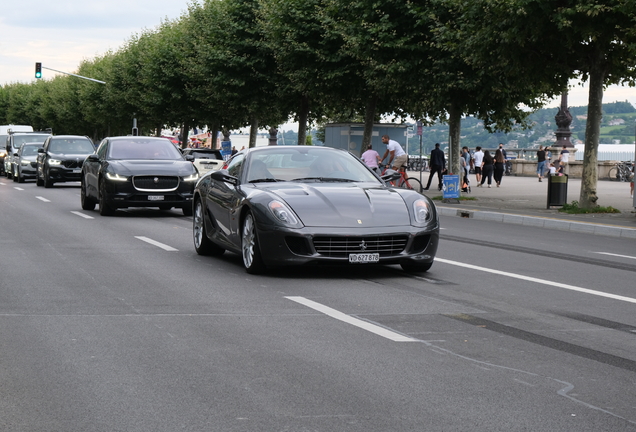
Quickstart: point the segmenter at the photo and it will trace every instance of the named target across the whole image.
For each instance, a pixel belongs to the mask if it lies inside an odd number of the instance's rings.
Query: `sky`
[[[0,85],[16,82],[28,83],[34,81],[35,62],[41,62],[44,67],[72,73],[76,72],[82,60],[90,60],[111,50],[116,51],[132,36],[146,29],[153,29],[167,19],[176,19],[187,12],[189,0],[11,0],[5,0],[0,22]],[[604,103],[627,100],[636,106],[636,88],[612,86],[605,91]],[[568,98],[569,106],[587,106],[587,88],[573,83]],[[43,69],[44,79],[50,79],[58,73]],[[560,107],[560,97],[548,103],[545,107]]]

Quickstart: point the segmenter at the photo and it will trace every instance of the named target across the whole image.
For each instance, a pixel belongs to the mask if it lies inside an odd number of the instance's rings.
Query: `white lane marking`
[[[23,191],[25,189],[18,187],[14,187],[14,189],[19,191]]]
[[[594,253],[606,255],[618,257],[632,259],[636,259],[636,257],[634,256],[630,256],[617,254],[604,252],[594,252]]]
[[[36,196],[35,198],[40,200],[44,202],[49,202],[51,201],[45,198],[40,196]]]
[[[339,311],[303,297],[293,296],[287,296],[286,298],[325,314],[331,317],[363,329],[396,342],[419,342],[419,340],[409,337],[400,334],[379,326],[345,314]]]
[[[71,213],[86,219],[94,219],[94,217],[87,215],[78,211],[71,211]]]
[[[626,302],[636,303],[636,298],[632,298],[603,292],[570,285],[532,277],[497,270],[485,268],[473,265],[455,261],[438,258],[436,256],[435,260],[444,263],[467,268],[514,278],[560,288],[579,292],[613,299]]]
[[[143,236],[135,236],[135,238],[156,246],[161,248],[167,251],[177,251],[179,250],[169,246],[151,239]]]

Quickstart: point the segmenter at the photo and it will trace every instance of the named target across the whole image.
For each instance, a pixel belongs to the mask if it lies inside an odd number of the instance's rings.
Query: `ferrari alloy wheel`
[[[243,225],[241,240],[241,246],[244,265],[248,273],[253,274],[261,273],[265,268],[262,259],[257,237],[255,221],[251,213],[248,213],[245,218]]]
[[[194,207],[193,228],[193,235],[195,250],[200,255],[220,255],[224,253],[224,249],[215,244],[207,237],[207,233],[205,228],[204,213],[203,206],[200,200],[196,200]]]
[[[82,181],[81,184],[80,194],[81,202],[81,206],[83,210],[94,210],[95,207],[97,203],[94,199],[88,196],[87,197],[86,186],[85,181]]]

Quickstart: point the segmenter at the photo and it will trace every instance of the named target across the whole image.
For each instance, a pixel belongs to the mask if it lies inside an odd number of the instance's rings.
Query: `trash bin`
[[[552,175],[548,176],[548,187],[547,206],[548,210],[551,206],[564,206],[567,201],[567,191],[568,177],[567,173],[562,175]]]

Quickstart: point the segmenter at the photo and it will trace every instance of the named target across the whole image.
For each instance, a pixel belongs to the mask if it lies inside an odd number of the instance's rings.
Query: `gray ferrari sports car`
[[[227,250],[241,255],[247,273],[260,273],[268,267],[306,264],[351,265],[400,264],[405,271],[424,272],[431,268],[438,245],[439,221],[435,207],[430,199],[413,190],[393,187],[385,183],[400,175],[393,170],[381,179],[355,156],[343,150],[314,146],[269,146],[248,149],[237,153],[221,170],[208,173],[197,181],[193,197],[193,233],[195,250],[202,255],[218,255]]]

